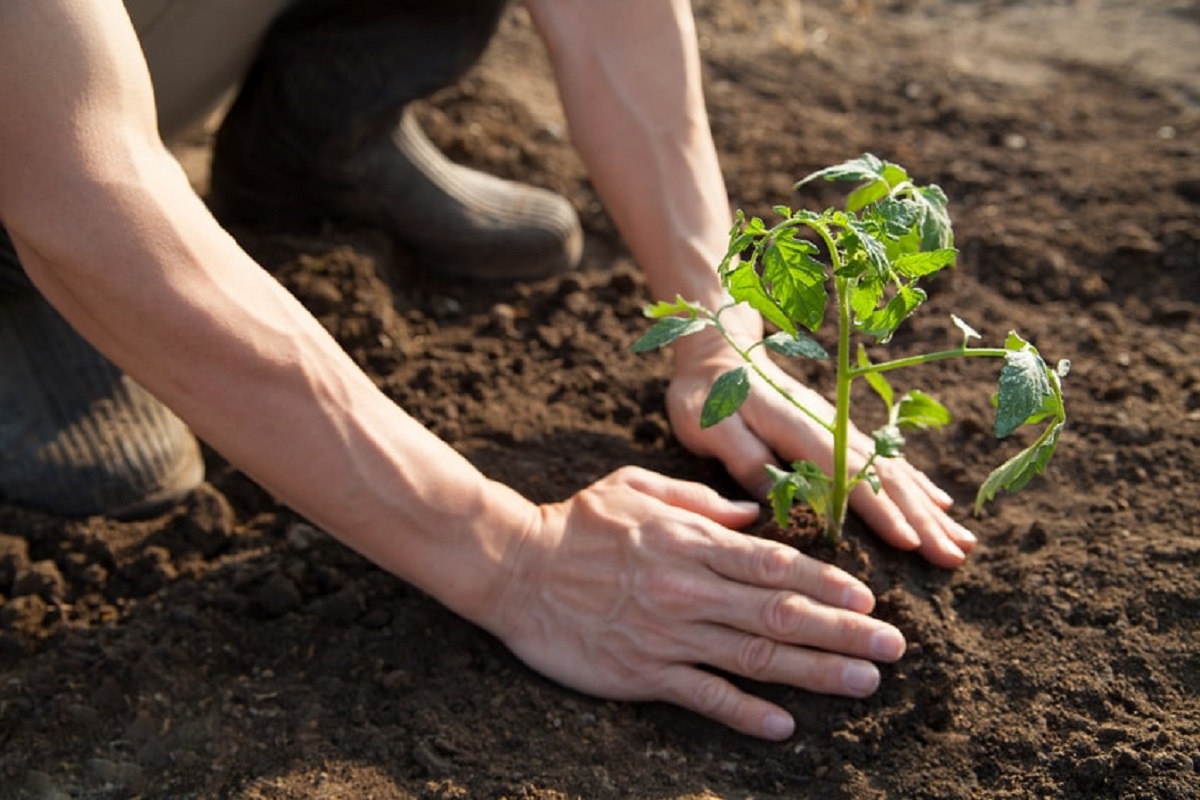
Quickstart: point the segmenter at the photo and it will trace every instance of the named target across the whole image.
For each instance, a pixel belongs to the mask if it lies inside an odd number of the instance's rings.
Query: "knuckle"
[[[778,647],[775,642],[765,637],[749,636],[744,641],[737,654],[736,663],[739,674],[752,678],[760,678],[767,675],[775,659]]]
[[[758,582],[770,586],[779,586],[784,585],[793,572],[794,551],[790,551],[782,547],[764,546],[757,550],[755,556],[754,573]]]
[[[619,483],[631,484],[635,482],[644,475],[644,470],[638,466],[632,465],[622,465],[610,473],[610,478]]]
[[[781,591],[773,594],[762,605],[762,628],[772,637],[778,639],[803,639],[811,618],[808,600],[800,596]]]
[[[729,699],[731,688],[725,681],[714,675],[706,675],[697,680],[691,691],[691,702],[692,708],[702,715],[713,717],[718,715],[726,705]]]
[[[693,607],[702,600],[702,595],[696,580],[690,576],[675,571],[659,569],[652,571],[645,575],[639,592],[652,605],[670,612],[684,611]]]
[[[820,562],[814,574],[815,585],[814,589],[824,594],[832,595],[843,586],[847,575],[844,571],[828,563]]]

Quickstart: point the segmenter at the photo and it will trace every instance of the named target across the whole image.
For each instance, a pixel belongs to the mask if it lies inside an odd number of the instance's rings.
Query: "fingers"
[[[703,643],[705,650],[719,655],[713,665],[759,680],[790,683],[812,688],[822,679],[822,686],[839,693],[853,693],[853,687],[840,687],[827,676],[817,677],[802,670],[813,665],[811,659],[798,659],[798,654],[808,649],[875,661],[894,662],[903,655],[907,645],[901,632],[891,625],[860,613],[825,605],[806,596],[786,591],[766,592],[749,591],[714,610],[712,632]]]
[[[876,496],[865,484],[857,487],[851,498],[852,505],[866,523],[886,541],[902,549],[916,549],[933,564],[947,568],[959,566],[976,543],[976,538],[970,531],[946,514],[942,492],[932,493],[927,489],[933,483],[919,471],[902,461],[879,462],[877,470],[884,491]]]
[[[743,535],[723,535],[715,529],[711,533],[714,545],[701,552],[705,565],[716,574],[745,585],[801,592],[823,603],[867,614],[874,608],[874,596],[866,585],[834,566],[806,556],[783,544]],[[631,487],[672,506],[699,514],[729,528],[730,519],[744,525],[756,518],[759,512],[758,504],[728,500],[706,485],[673,479],[650,471],[637,468],[624,468],[616,474]]]
[[[783,708],[742,691],[722,677],[693,667],[680,665],[665,670],[663,674],[665,700],[714,720],[742,733],[773,741],[782,741],[791,736],[795,729],[794,719]]]
[[[727,472],[753,497],[765,499],[769,484],[765,469],[765,464],[777,464],[776,459],[772,451],[756,433],[747,425],[742,416],[733,415],[712,428],[699,432],[687,444],[695,452],[700,452],[718,458],[725,467]]]
[[[756,502],[734,501],[724,497],[709,486],[696,482],[679,480],[637,467],[625,467],[615,472],[615,478],[624,482],[631,487],[668,505],[702,515],[728,528],[741,528],[753,522],[760,512],[760,506]]]
[[[706,557],[706,565],[717,574],[745,585],[801,592],[825,604],[865,614],[873,609],[875,601],[874,596],[866,585],[834,566],[805,556],[787,545],[746,536],[739,536],[726,543],[724,547],[710,551]]]
[[[726,655],[706,662],[722,670],[761,681],[790,685],[817,693],[862,698],[876,692],[881,680],[878,667],[869,661],[821,651],[788,646],[766,638],[749,636],[727,629],[713,628],[711,644],[715,651]],[[722,677],[690,666],[676,665],[664,671],[664,695],[667,700],[747,734],[775,741],[786,739],[794,732],[794,720],[786,711],[776,705],[742,691]],[[904,648],[891,647],[891,662],[899,658]]]

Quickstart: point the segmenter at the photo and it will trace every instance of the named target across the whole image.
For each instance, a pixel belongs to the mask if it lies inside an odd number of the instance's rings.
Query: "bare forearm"
[[[385,568],[422,587],[468,616],[477,617],[506,557],[505,547],[534,508],[509,490],[490,482],[385,397],[302,307],[215,225],[200,202],[169,173],[175,167],[165,163],[140,168],[165,174],[147,178],[148,192],[135,187],[93,187],[104,201],[90,202],[84,190],[73,202],[91,209],[92,234],[85,241],[71,235],[67,223],[49,246],[16,236],[22,257],[39,288],[85,336],[177,412],[204,439],[277,496]]]
[[[607,0],[601,4],[586,0],[528,0],[529,7],[549,47],[574,143],[606,208],[642,267],[654,296],[669,300],[677,294],[715,305],[722,294],[713,268],[724,253],[725,237],[731,223],[726,191],[709,129],[702,92],[699,61],[690,7],[686,1]]]

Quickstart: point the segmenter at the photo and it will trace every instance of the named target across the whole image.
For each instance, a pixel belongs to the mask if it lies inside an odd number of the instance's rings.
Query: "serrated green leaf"
[[[907,278],[920,278],[933,274],[954,263],[957,255],[957,250],[950,248],[943,248],[938,250],[900,255],[893,262],[892,266],[896,273]]]
[[[1005,364],[1001,370],[994,431],[997,438],[1005,438],[1027,421],[1044,406],[1048,398],[1054,397],[1045,363],[1033,348],[1027,347],[1019,350],[1009,350],[1005,356]]]
[[[790,334],[796,334],[795,324],[789,316],[768,293],[760,277],[751,263],[742,263],[722,277],[722,282],[732,298],[738,302],[745,302],[760,313],[765,319]]]
[[[774,520],[780,528],[787,528],[790,509],[794,503],[797,492],[797,485],[788,478],[790,474],[769,464],[765,467],[772,481],[772,485],[768,492],[768,500],[773,512]]]
[[[739,263],[738,259],[745,250],[754,245],[756,238],[753,234],[737,234],[732,237],[727,251],[718,267],[718,275],[723,279],[731,271],[737,267]]]
[[[668,345],[682,337],[696,332],[706,327],[707,323],[703,320],[692,318],[668,317],[658,321],[631,346],[631,350],[636,353],[648,352]]]
[[[1006,350],[1017,351],[1028,349],[1036,353],[1037,352],[1033,345],[1023,338],[1015,331],[1010,331],[1007,336],[1004,346]]]
[[[776,205],[771,208],[778,215],[786,219],[791,217],[793,212],[789,206],[783,205]]]
[[[937,184],[918,188],[912,198],[922,204],[924,212],[919,227],[921,232],[922,250],[929,251],[952,247],[954,241],[951,221],[948,211],[948,200],[942,189]]]
[[[884,175],[884,162],[868,152],[858,158],[818,170],[800,179],[793,187],[797,189],[814,180],[823,179],[829,181],[886,181]]]
[[[923,209],[918,203],[909,199],[897,198],[888,198],[881,201],[872,211],[871,218],[876,223],[878,234],[882,237],[897,239],[908,234],[920,218]]]
[[[851,286],[850,304],[856,320],[864,320],[874,314],[883,298],[883,281],[877,276],[872,275],[864,277]]]
[[[947,424],[952,420],[952,416],[946,407],[929,395],[918,390],[911,390],[902,397],[898,405],[896,419],[896,424],[902,428],[938,428]]]
[[[886,458],[894,458],[901,455],[905,440],[898,426],[892,425],[885,425],[873,433],[874,451],[878,456]]]
[[[716,378],[702,409],[700,421],[701,428],[711,427],[735,413],[745,401],[750,391],[748,366],[742,365],[727,372]]]
[[[886,248],[882,241],[872,234],[868,225],[856,220],[849,220],[840,242],[844,249],[848,260],[864,260],[878,276],[888,278],[890,264]]]
[[[815,513],[827,519],[830,515],[831,492],[829,478],[815,463],[806,461],[792,462],[791,471],[781,469],[769,464],[765,467],[772,482],[772,486],[768,493],[768,499],[773,510],[776,523],[781,527],[786,527],[791,506],[798,500],[806,502]]]
[[[881,173],[884,180],[894,189],[901,184],[909,180],[909,176],[906,170],[899,165],[888,162],[883,162],[883,167]]]
[[[896,295],[891,298],[883,309],[878,310],[864,319],[859,320],[856,326],[862,333],[875,337],[880,343],[887,343],[903,321],[923,303],[927,296],[923,290],[910,286],[903,286]]]
[[[846,209],[850,211],[857,211],[886,197],[889,192],[889,187],[885,180],[873,180],[850,193],[845,203]]]
[[[823,320],[828,297],[825,285],[825,265],[813,257],[816,247],[808,242],[795,239],[789,235],[776,239],[763,253],[763,279],[770,287],[770,295],[789,318],[812,331],[817,331]]]
[[[1052,426],[1032,445],[1011,458],[991,473],[980,487],[975,500],[974,510],[977,515],[985,503],[991,501],[1000,490],[1015,492],[1021,489],[1034,477],[1042,472],[1055,450],[1065,423],[1061,421]]]
[[[774,351],[788,357],[802,357],[816,359],[829,359],[829,354],[816,341],[799,332],[793,335],[781,331],[768,336],[764,341],[765,346]]]
[[[889,415],[891,415],[894,402],[894,391],[890,384],[882,374],[877,372],[869,372],[863,374],[864,379],[880,397],[883,401]],[[870,366],[870,361],[865,347],[859,343],[857,355],[857,361],[860,368]]]

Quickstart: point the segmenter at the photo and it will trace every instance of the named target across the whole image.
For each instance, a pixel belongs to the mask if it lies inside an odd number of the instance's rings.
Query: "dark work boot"
[[[169,509],[201,483],[204,469],[198,444],[186,426],[158,401],[93,349],[35,291],[6,291],[0,287],[0,501],[73,517],[103,515],[119,519],[145,518]]]
[[[449,162],[426,138],[406,105],[456,81],[481,56],[507,3],[481,0],[444,0],[438,3],[368,0],[351,3],[328,0],[307,0],[281,19],[271,32],[217,135],[213,157],[210,201],[217,216],[230,220],[341,218],[380,227],[410,249],[423,267],[440,276],[489,280],[536,278],[576,266],[583,238],[577,216],[567,200],[549,191],[506,181]]]

